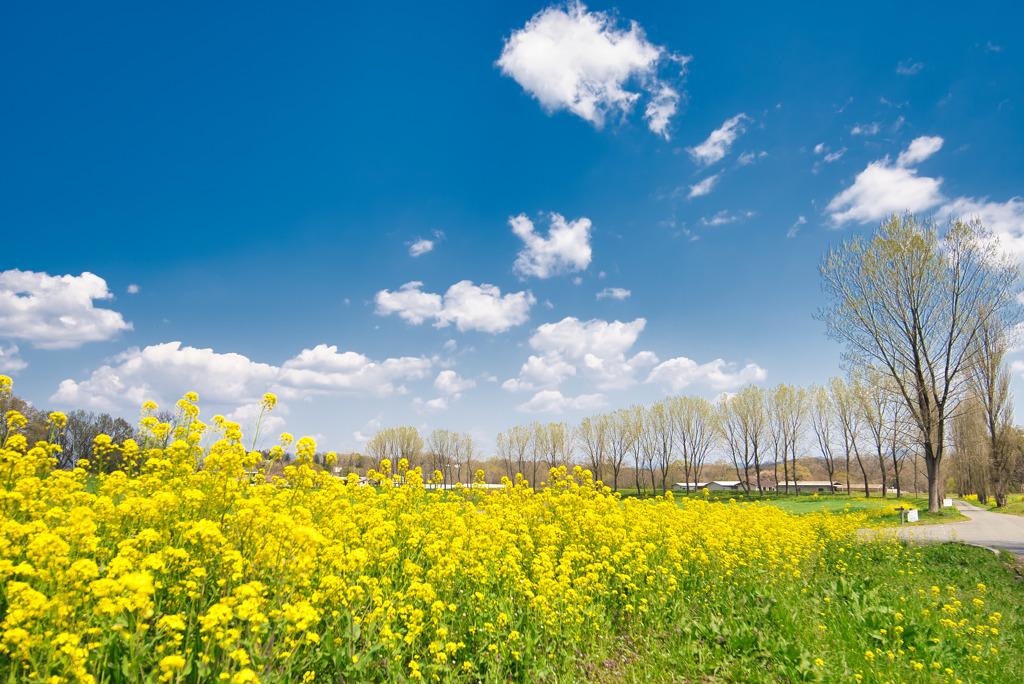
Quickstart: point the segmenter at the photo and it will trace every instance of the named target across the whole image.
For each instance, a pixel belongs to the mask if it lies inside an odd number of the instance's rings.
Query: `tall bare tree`
[[[768,428],[766,392],[760,388],[752,385],[744,388],[734,395],[724,400],[722,408],[723,412],[722,433],[730,452],[736,473],[746,493],[750,494],[750,468],[754,467],[757,489],[763,494],[763,488],[761,477],[761,458],[768,439]],[[743,469],[743,475],[739,474],[741,465]]]
[[[862,426],[862,414],[860,410],[860,399],[861,387],[855,380],[848,384],[842,378],[831,378],[829,387],[835,412],[836,422],[845,460],[847,493],[852,496],[852,483],[850,475],[851,455],[855,456],[863,477],[865,496],[870,497],[868,477],[859,448]]]
[[[606,432],[608,462],[612,470],[613,490],[617,492],[619,476],[623,464],[633,445],[638,440],[639,435],[629,409],[619,409],[606,417],[608,421],[608,428]]]
[[[719,432],[719,414],[715,406],[708,400],[697,396],[684,396],[671,400],[673,418],[676,427],[675,432],[677,448],[683,467],[687,493],[692,482],[695,491],[707,458],[717,441]]]
[[[818,315],[826,323],[828,335],[845,345],[847,364],[890,376],[920,434],[928,482],[930,512],[940,510],[940,470],[944,453],[947,422],[959,399],[978,348],[978,331],[995,321],[1009,326],[1019,318],[1017,300],[1019,269],[1011,257],[1000,252],[998,243],[979,221],[952,220],[941,235],[934,225],[909,215],[890,217],[869,239],[858,235],[826,253],[821,266],[822,286],[830,302]]]
[[[833,449],[833,429],[836,421],[835,410],[830,393],[827,387],[819,386],[813,386],[809,392],[810,398],[810,422],[828,475],[830,490],[834,492],[835,473],[836,469],[835,456]]]
[[[607,454],[609,423],[607,416],[601,415],[583,419],[575,431],[577,445],[583,452],[595,480],[602,480],[605,467],[608,461],[608,452]]]
[[[1007,348],[1007,335],[996,316],[987,316],[979,325],[973,362],[969,369],[971,392],[979,401],[988,442],[989,470],[993,494],[998,508],[1006,505],[1009,481],[1014,468],[1017,454],[1012,437],[1014,407],[1010,389],[1010,373],[1004,361]]]

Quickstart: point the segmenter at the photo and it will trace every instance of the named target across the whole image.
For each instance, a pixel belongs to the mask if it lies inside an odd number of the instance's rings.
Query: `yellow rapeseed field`
[[[273,482],[265,477],[263,454],[246,450],[239,427],[219,416],[200,423],[194,394],[178,403],[176,424],[158,423],[152,403],[144,406],[140,442],[97,439],[94,460],[70,471],[54,470],[54,445],[26,443],[19,414],[6,415],[7,435],[0,454],[0,678],[13,682],[177,682],[502,681],[573,680],[593,659],[621,653],[622,638],[650,632],[693,645],[692,667],[722,667],[731,660],[784,658],[786,678],[907,681],[924,671],[931,681],[958,681],[962,669],[993,658],[999,647],[999,615],[987,612],[982,587],[970,587],[970,599],[955,587],[916,587],[916,554],[891,541],[856,542],[863,515],[790,515],[770,506],[714,504],[702,499],[620,500],[582,469],[557,468],[536,492],[520,480],[493,492],[469,486],[446,492],[426,492],[419,472],[384,462],[376,487],[330,476],[311,467],[314,440],[283,437],[273,456],[292,446],[296,457]],[[906,572],[907,586],[863,600],[846,570],[864,554],[874,554]],[[793,629],[811,635],[793,655],[762,653],[757,620],[784,624],[774,605],[794,606]],[[851,607],[871,613],[849,645],[828,637],[850,619]],[[752,614],[750,634],[729,623],[738,601]],[[105,475],[102,460],[116,448],[124,454],[124,468]],[[902,633],[928,631],[910,646]],[[61,429],[63,416],[52,413],[51,430]],[[10,392],[10,379],[0,377],[0,392]],[[946,642],[958,638],[965,642],[952,651]]]

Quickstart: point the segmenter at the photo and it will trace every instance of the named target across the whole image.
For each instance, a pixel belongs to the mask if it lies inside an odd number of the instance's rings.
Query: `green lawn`
[[[979,504],[975,498],[968,497],[970,503],[992,511],[1013,515],[1024,516],[1024,495],[1019,494],[1008,496],[1007,505],[1003,508],[997,508],[993,499],[991,497],[986,505]]]

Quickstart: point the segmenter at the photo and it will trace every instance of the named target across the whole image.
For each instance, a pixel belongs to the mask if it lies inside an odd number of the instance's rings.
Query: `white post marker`
[[[907,522],[918,522],[919,518],[919,513],[918,509],[910,509],[907,514]]]
[[[953,505],[953,499],[951,498],[944,498],[943,503],[943,507],[952,507]]]

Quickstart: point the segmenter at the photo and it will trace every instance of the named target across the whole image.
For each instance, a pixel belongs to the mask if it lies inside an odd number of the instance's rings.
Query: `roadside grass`
[[[706,684],[730,682],[829,681],[885,682],[1024,681],[1024,591],[998,556],[989,551],[958,544],[920,545],[858,544],[841,564],[808,574],[804,588],[788,596],[762,592],[755,587],[736,587],[714,601],[696,602],[685,617],[671,624],[655,625],[606,642],[603,658],[579,664],[588,682],[702,682]]]
[[[989,499],[988,503],[983,505],[979,503],[976,496],[968,496],[964,499],[975,505],[990,511],[1020,516],[1024,516],[1024,494],[1017,494],[1007,496],[1007,505],[1002,508],[998,508],[992,498]]]

